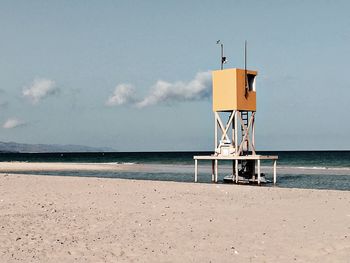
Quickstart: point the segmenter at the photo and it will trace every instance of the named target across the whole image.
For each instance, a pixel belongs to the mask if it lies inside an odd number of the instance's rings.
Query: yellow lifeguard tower
[[[223,56],[223,44],[221,44],[221,70],[212,71],[213,113],[214,111],[215,131],[214,155],[206,156],[194,156],[195,164],[195,182],[198,178],[198,160],[212,160],[212,181],[218,182],[218,160],[232,160],[233,166],[232,175],[226,176],[224,181],[232,181],[236,183],[258,183],[267,182],[261,171],[260,160],[273,160],[273,182],[276,183],[276,168],[277,156],[264,156],[256,154],[255,143],[255,124],[256,102],[256,79],[259,72],[246,69],[246,42],[245,45],[245,68],[241,69],[237,68],[223,69],[223,65],[226,61],[226,57]],[[257,175],[255,172],[257,165]]]
[[[242,69],[233,68],[229,69],[213,71],[212,75],[213,91],[213,111],[228,111],[235,110],[256,111],[256,85],[255,80],[257,75],[257,71],[246,70]]]
[[[232,69],[213,71],[212,75],[213,101],[213,109],[215,117],[215,153],[219,155],[226,156],[234,154],[239,155],[250,150],[255,154],[255,150],[254,139],[250,140],[249,133],[252,128],[252,136],[254,136],[254,120],[256,108],[256,87],[255,80],[257,75],[257,71],[251,71],[234,68]],[[228,112],[230,115],[227,123],[224,127],[220,113],[222,112]],[[237,120],[240,120],[242,142],[238,146],[238,130],[234,127],[238,126]],[[232,138],[229,138],[228,132],[230,127],[232,123]],[[222,135],[220,139],[218,137],[218,130],[222,130]]]

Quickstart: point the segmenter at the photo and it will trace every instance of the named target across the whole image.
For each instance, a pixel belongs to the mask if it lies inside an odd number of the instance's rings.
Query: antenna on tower
[[[244,49],[244,63],[245,79],[245,98],[249,97],[248,96],[248,84],[247,67],[247,40],[245,40]]]
[[[221,70],[223,70],[223,64],[227,63],[227,59],[224,55],[224,47],[223,42],[222,44],[220,40],[218,40],[217,39],[216,44],[220,44],[221,50]]]

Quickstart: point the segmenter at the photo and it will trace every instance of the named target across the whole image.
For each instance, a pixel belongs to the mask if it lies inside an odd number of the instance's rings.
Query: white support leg
[[[276,172],[277,168],[276,170],[277,166],[277,160],[273,160],[273,181],[274,185],[276,184],[277,180],[277,170]]]
[[[197,182],[198,180],[198,161],[196,158],[195,163],[195,176],[194,181]]]
[[[261,177],[260,162],[261,162],[259,158],[257,161],[258,171],[258,185],[260,185],[261,181]]]
[[[238,184],[238,175],[239,177],[238,172],[238,161],[236,158],[235,163],[235,176],[236,184]]]
[[[214,182],[215,180],[215,160],[212,160],[212,176],[211,181]]]
[[[232,160],[232,180],[234,183],[235,179],[235,162],[236,161]]]
[[[215,159],[215,183],[219,182],[218,181],[218,161],[219,160]]]

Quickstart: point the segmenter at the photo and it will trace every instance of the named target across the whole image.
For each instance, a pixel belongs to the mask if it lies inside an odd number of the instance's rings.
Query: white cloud
[[[10,129],[18,127],[25,125],[25,122],[22,121],[16,118],[9,118],[3,125],[2,127],[6,129]]]
[[[110,96],[106,102],[107,107],[108,106],[121,105],[126,104],[130,104],[135,102],[135,98],[134,94],[135,94],[134,90],[132,86],[128,84],[120,84],[116,86],[114,93]]]
[[[175,102],[192,101],[196,101],[206,99],[211,96],[211,72],[198,72],[193,79],[187,82],[179,81],[171,83],[166,81],[158,80],[153,86],[149,94],[141,100],[136,100],[134,89],[130,85],[124,84],[118,85],[112,96],[107,100],[106,104],[110,106],[115,105],[131,104],[139,108],[160,104],[171,104]]]
[[[22,95],[27,98],[34,104],[38,103],[40,100],[52,95],[56,94],[58,90],[54,81],[49,79],[35,79],[31,85],[30,87],[24,87],[22,91]]]
[[[151,90],[150,94],[140,101],[136,103],[136,106],[141,108],[162,103],[165,104],[170,104],[174,102],[203,100],[210,97],[211,91],[211,72],[200,72],[195,75],[193,80],[186,82],[179,81],[172,83],[160,80],[155,84]]]

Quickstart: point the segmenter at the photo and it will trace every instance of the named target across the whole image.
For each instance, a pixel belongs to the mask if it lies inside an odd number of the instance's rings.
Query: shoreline
[[[174,172],[178,170],[194,173],[194,164],[173,164],[151,163],[97,163],[63,162],[25,162],[16,161],[12,162],[0,162],[0,173],[24,171],[71,171],[75,170],[86,171],[143,171],[151,172],[153,170],[157,172],[161,171],[164,172]],[[346,167],[317,167],[309,166],[311,167],[303,166],[277,166],[278,173],[287,174],[287,173],[294,174],[298,174],[302,173],[307,174],[329,174],[329,172],[339,175],[350,175],[350,168]],[[211,173],[211,165],[204,162],[201,165],[201,170],[207,173]],[[230,165],[224,164],[220,166],[224,172],[231,171]],[[261,166],[263,170],[271,173],[272,169],[271,166]]]

